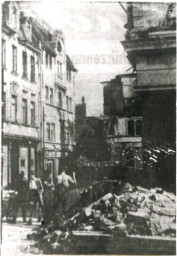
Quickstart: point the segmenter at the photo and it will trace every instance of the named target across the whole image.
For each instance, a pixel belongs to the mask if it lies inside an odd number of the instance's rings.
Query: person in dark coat
[[[28,183],[26,179],[23,170],[19,175],[19,176],[16,183],[16,190],[18,194],[16,195],[16,199],[14,203],[13,217],[13,221],[15,224],[18,212],[18,209],[21,208],[23,220],[24,224],[26,221],[26,211],[27,201],[28,187]]]
[[[44,179],[43,188],[44,186],[43,200],[44,204],[43,205],[43,211],[44,223],[45,225],[49,224],[52,218],[52,213],[53,213],[52,209],[53,205],[53,198],[54,184],[52,180],[51,176],[48,172],[48,174],[45,180]]]

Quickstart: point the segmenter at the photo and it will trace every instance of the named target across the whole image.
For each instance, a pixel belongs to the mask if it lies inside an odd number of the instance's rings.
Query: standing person
[[[41,181],[40,178],[35,177],[35,175],[34,171],[31,171],[31,173],[29,185],[29,198],[28,196],[29,204],[29,219],[28,224],[31,225],[32,223],[32,216],[35,208],[36,210],[38,205],[42,210],[43,204],[43,186]]]
[[[26,220],[26,211],[27,199],[28,187],[28,183],[26,179],[23,170],[19,175],[18,179],[17,177],[16,186],[15,185],[17,193],[17,194],[15,199],[13,213],[13,223],[16,223],[16,220],[18,212],[19,207],[21,208],[22,212],[23,221],[25,224]]]
[[[67,193],[70,189],[70,184],[74,184],[75,182],[71,176],[67,174],[66,175],[67,169],[68,168],[64,168],[61,174],[57,176],[57,183],[54,198],[55,217],[57,221],[62,224],[63,219],[62,218],[66,219],[68,218],[67,209],[68,193]]]
[[[47,177],[43,184],[44,184],[44,188],[43,199],[44,203],[43,207],[43,211],[44,221],[45,225],[49,224],[51,220],[52,216],[53,199],[54,184],[52,180],[51,175],[52,174],[48,173]]]

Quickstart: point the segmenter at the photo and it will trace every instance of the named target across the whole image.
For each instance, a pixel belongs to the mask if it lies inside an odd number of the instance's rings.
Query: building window
[[[69,111],[72,112],[72,98],[69,98]]]
[[[48,100],[49,98],[49,90],[48,86],[45,86],[45,99]]]
[[[6,66],[6,42],[3,38],[2,43],[2,53],[1,58],[2,56],[1,63],[2,67],[5,68]]]
[[[60,91],[58,94],[59,107],[62,108],[62,93]]]
[[[108,131],[108,136],[114,136],[115,134],[115,126],[114,128],[115,124],[115,122],[116,121],[112,120],[109,122]]]
[[[17,26],[17,10],[14,6],[12,9],[12,24],[15,29]]]
[[[23,77],[27,78],[27,53],[25,52],[22,53],[23,67]]]
[[[49,56],[47,52],[46,53],[46,67],[48,67],[48,62]]]
[[[64,120],[60,120],[60,138],[61,144],[64,144],[65,142],[65,121]]]
[[[57,45],[57,50],[60,54],[62,50],[62,46],[60,42],[58,42]]]
[[[53,104],[53,89],[50,89],[50,104]]]
[[[15,73],[17,73],[17,47],[16,46],[12,46],[12,56],[13,54],[12,59],[12,71]]]
[[[57,73],[58,77],[62,78],[62,63],[58,61],[57,62]]]
[[[6,119],[6,92],[3,92],[2,97],[2,102],[3,100],[2,105],[2,116],[4,122]]]
[[[24,99],[22,101],[22,120],[23,124],[27,124],[27,101],[28,100]]]
[[[47,141],[50,141],[50,123],[47,123],[46,126],[46,133],[47,139],[46,137]]]
[[[50,56],[50,69],[52,69],[52,56]]]
[[[11,120],[12,122],[16,122],[17,120],[17,97],[14,95],[12,95],[12,99],[10,100],[12,100],[11,105]]]
[[[66,135],[67,143],[68,145],[70,141],[70,136],[68,131]]]
[[[35,59],[32,55],[31,58],[31,82],[35,82]]]
[[[133,120],[129,120],[128,123],[128,136],[135,136],[134,122]]]
[[[69,98],[70,97],[66,96],[66,101],[67,111],[69,111]]]
[[[71,71],[68,67],[67,69],[67,80],[70,81],[71,81]]]
[[[31,125],[34,126],[35,126],[35,103],[33,102],[31,102]]]
[[[136,124],[135,122],[136,126],[136,136],[142,136],[142,121],[140,120],[136,120]]]
[[[51,126],[51,141],[54,142],[55,142],[55,124],[52,123]]]

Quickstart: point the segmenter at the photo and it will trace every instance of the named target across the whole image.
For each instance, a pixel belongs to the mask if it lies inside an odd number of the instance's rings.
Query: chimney
[[[82,97],[82,104],[85,104],[85,97]]]

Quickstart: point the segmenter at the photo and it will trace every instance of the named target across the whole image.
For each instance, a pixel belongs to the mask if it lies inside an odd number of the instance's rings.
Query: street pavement
[[[1,255],[3,256],[24,255],[34,254],[33,255],[38,254],[36,255],[42,254],[39,250],[35,245],[35,241],[28,240],[27,238],[27,234],[31,234],[34,230],[39,224],[36,219],[33,218],[33,223],[31,226],[24,224],[23,223],[22,218],[18,218],[16,224],[6,223],[2,223],[2,236]]]

